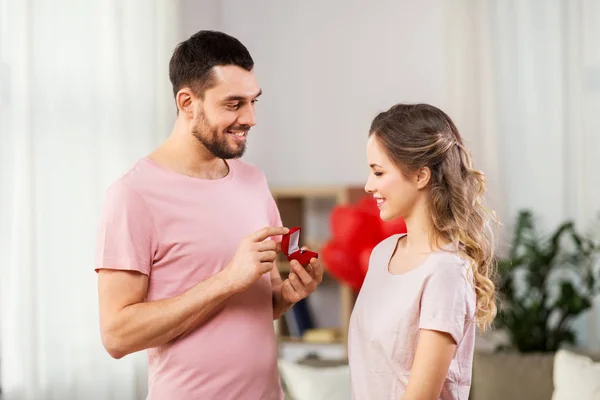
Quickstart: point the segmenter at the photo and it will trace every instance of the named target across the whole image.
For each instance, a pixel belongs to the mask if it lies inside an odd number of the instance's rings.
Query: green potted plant
[[[496,344],[493,352],[479,351],[475,354],[471,400],[526,399],[551,399],[553,391],[553,362],[555,352],[562,346],[576,347],[578,338],[572,324],[574,319],[591,308],[593,298],[600,293],[597,259],[600,251],[600,244],[589,236],[585,236],[577,231],[572,221],[565,222],[549,235],[537,232],[533,214],[525,209],[518,214],[508,257],[497,260],[498,315],[495,320],[493,336],[502,337],[504,343]]]
[[[536,232],[533,214],[526,209],[519,213],[508,258],[498,260],[498,274],[499,312],[495,322],[495,328],[503,330],[507,333],[510,342],[509,347],[523,353],[532,352],[555,352],[562,344],[577,345],[577,338],[572,326],[573,319],[590,308],[594,297],[600,293],[596,263],[600,247],[591,237],[587,237],[577,232],[572,220],[561,224],[549,237]]]

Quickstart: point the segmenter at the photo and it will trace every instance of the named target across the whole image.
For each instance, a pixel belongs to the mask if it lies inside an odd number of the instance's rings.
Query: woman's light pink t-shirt
[[[393,235],[377,245],[371,255],[368,272],[352,313],[349,330],[349,359],[353,400],[400,399],[407,387],[414,358],[420,329],[436,330],[449,333],[458,344],[439,398],[443,400],[467,400],[470,389],[476,326],[474,320],[476,308],[476,298],[468,262],[449,251],[440,251],[432,253],[425,262],[417,268],[400,275],[391,274],[388,269],[389,262],[401,235]]]

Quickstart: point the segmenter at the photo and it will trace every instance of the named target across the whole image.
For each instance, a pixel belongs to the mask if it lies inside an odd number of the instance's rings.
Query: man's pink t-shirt
[[[280,216],[264,175],[260,170],[239,160],[227,160],[230,172],[222,179],[210,180],[188,177],[163,168],[148,158],[144,158],[107,190],[98,237],[96,272],[101,268],[138,271],[149,276],[147,302],[174,297],[222,270],[230,260],[244,237],[266,226],[281,226]],[[148,381],[149,389],[148,399],[156,400],[203,399],[236,400],[244,399],[283,400],[277,365],[277,344],[274,331],[271,281],[268,272],[249,289],[228,299],[223,310],[202,325],[183,337],[161,346],[147,350],[149,367]]]
[[[457,344],[457,348],[448,371],[439,400],[467,400],[470,390],[476,326],[475,322],[476,298],[468,263],[456,254],[445,250],[432,253],[425,262],[418,267],[403,274],[395,275],[389,272],[389,262],[401,235],[392,235],[377,245],[372,252],[368,271],[351,316],[349,331],[349,361],[351,377],[352,398],[356,400],[387,399],[400,399],[406,390],[416,350],[420,328],[449,333]]]

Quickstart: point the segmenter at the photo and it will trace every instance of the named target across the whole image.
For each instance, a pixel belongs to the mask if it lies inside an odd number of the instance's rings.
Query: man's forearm
[[[281,295],[281,290],[273,291],[273,319],[275,320],[279,318],[286,312],[295,304],[284,301]]]
[[[190,331],[211,317],[220,310],[225,300],[235,293],[223,273],[219,273],[198,284],[182,294],[172,298],[156,301],[133,304],[122,309],[114,318],[103,333],[103,338],[106,348],[113,357],[119,358],[134,352],[162,345]]]

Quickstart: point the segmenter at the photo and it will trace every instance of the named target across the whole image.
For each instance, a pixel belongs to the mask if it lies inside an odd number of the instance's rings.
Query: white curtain
[[[96,277],[94,270],[95,237],[100,208],[106,188],[138,158],[147,154],[170,132],[175,113],[168,77],[168,62],[172,51],[179,39],[177,2],[170,0],[52,0],[0,0],[0,234],[0,384],[6,400],[127,399],[144,398],[146,389],[145,354],[140,353],[117,360],[111,359],[102,348],[98,323]]]
[[[456,119],[473,151],[475,162],[488,174],[491,205],[497,210],[503,224],[503,246],[505,250],[518,210],[530,208],[538,218],[541,230],[549,231],[567,219],[573,219],[581,231],[593,229],[600,211],[600,48],[600,3],[596,0],[447,0],[447,11],[448,109]],[[600,306],[578,323],[583,344],[600,349]]]

